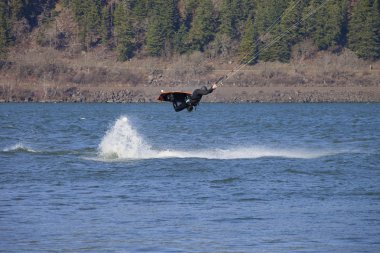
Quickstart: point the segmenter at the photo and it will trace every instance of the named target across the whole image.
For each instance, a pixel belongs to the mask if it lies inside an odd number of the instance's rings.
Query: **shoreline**
[[[236,61],[227,62],[222,59],[207,59],[204,55],[196,54],[179,56],[165,60],[153,58],[135,59],[125,62],[116,62],[112,59],[99,57],[96,50],[88,52],[83,56],[81,55],[70,58],[67,53],[45,48],[29,49],[21,49],[9,55],[8,60],[0,64],[0,102],[110,102],[117,103],[156,102],[161,90],[170,91],[192,91],[205,85],[209,86],[221,77],[230,75],[238,65]],[[346,50],[337,55],[327,52],[320,52],[312,59],[293,59],[290,63],[268,62],[260,62],[251,66],[247,66],[227,79],[223,83],[216,91],[202,99],[203,102],[253,103],[258,102],[288,103],[293,102],[303,103],[332,102],[380,102],[380,61],[374,62],[368,62],[357,59],[350,51]]]
[[[376,103],[380,102],[380,86],[357,86],[351,85],[334,87],[324,86],[295,86],[272,85],[274,86],[250,87],[243,87],[223,86],[219,87],[211,94],[202,98],[202,102],[225,103]],[[64,88],[45,88],[45,90],[18,87],[13,89],[11,94],[0,93],[0,103],[20,102],[47,103],[149,103],[156,102],[161,90],[172,90],[191,91],[199,87],[139,87],[141,86],[133,87],[82,87],[68,86]]]

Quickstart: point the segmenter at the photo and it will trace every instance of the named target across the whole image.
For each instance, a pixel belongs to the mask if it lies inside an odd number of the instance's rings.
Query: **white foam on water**
[[[28,152],[35,153],[38,151],[36,151],[31,148],[27,146],[22,143],[17,143],[17,144],[7,147],[2,150],[4,152]]]
[[[191,158],[214,159],[226,160],[227,159],[254,159],[264,157],[280,157],[287,158],[310,159],[337,154],[336,152],[325,150],[284,149],[255,146],[227,148],[223,149],[216,148],[212,149],[192,150],[187,151],[179,150],[154,150],[139,134],[133,127],[131,123],[126,116],[121,116],[107,132],[103,138],[98,148],[99,158],[108,160],[141,159],[153,159],[176,158]]]
[[[237,159],[254,159],[264,157],[279,157],[288,158],[311,159],[334,154],[331,152],[322,152],[299,150],[286,150],[269,148],[261,147],[237,147],[239,148],[223,149],[207,149],[195,151],[174,151],[168,150],[164,151],[160,151],[155,158],[168,158],[172,157],[177,158],[193,158],[216,159],[222,160]]]
[[[153,156],[151,148],[143,139],[132,126],[129,121],[127,117],[121,116],[115,123],[112,127],[106,134],[103,138],[98,148],[99,154],[102,158],[111,159],[139,159],[148,158],[149,156]]]

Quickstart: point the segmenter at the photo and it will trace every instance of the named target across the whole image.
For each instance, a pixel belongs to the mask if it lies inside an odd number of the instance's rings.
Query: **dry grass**
[[[155,58],[134,59],[124,62],[115,61],[115,56],[106,48],[98,47],[93,50],[73,55],[70,50],[65,51],[57,50],[52,47],[34,47],[19,48],[9,55],[7,62],[0,62],[0,98],[12,96],[16,93],[20,96],[27,98],[31,96],[30,92],[34,93],[43,98],[55,95],[60,92],[63,97],[66,91],[72,87],[85,88],[100,88],[108,91],[130,87],[177,87],[183,89],[189,89],[216,81],[219,77],[229,75],[229,79],[223,82],[224,87],[309,87],[316,86],[321,87],[372,86],[380,86],[380,62],[371,63],[360,60],[350,50],[344,50],[339,54],[334,54],[327,52],[319,52],[313,53],[313,58],[307,57],[304,49],[291,63],[287,64],[277,62],[269,63],[262,62],[252,66],[246,66],[237,72],[230,72],[238,67],[237,60],[210,59],[198,52],[188,55],[175,56],[166,60]]]

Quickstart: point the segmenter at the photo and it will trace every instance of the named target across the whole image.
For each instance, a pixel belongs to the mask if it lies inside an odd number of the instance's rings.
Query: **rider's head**
[[[206,91],[209,89],[205,86],[204,86],[200,89]]]

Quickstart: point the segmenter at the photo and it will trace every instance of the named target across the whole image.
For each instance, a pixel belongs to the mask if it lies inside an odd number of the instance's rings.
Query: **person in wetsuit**
[[[206,95],[212,93],[217,87],[216,83],[215,85],[214,83],[213,86],[209,89],[205,86],[202,87],[202,88],[194,90],[194,91],[191,96],[184,101],[173,101],[173,106],[176,112],[182,111],[182,110],[186,108],[190,113],[192,111],[194,107],[198,105],[203,95]]]

